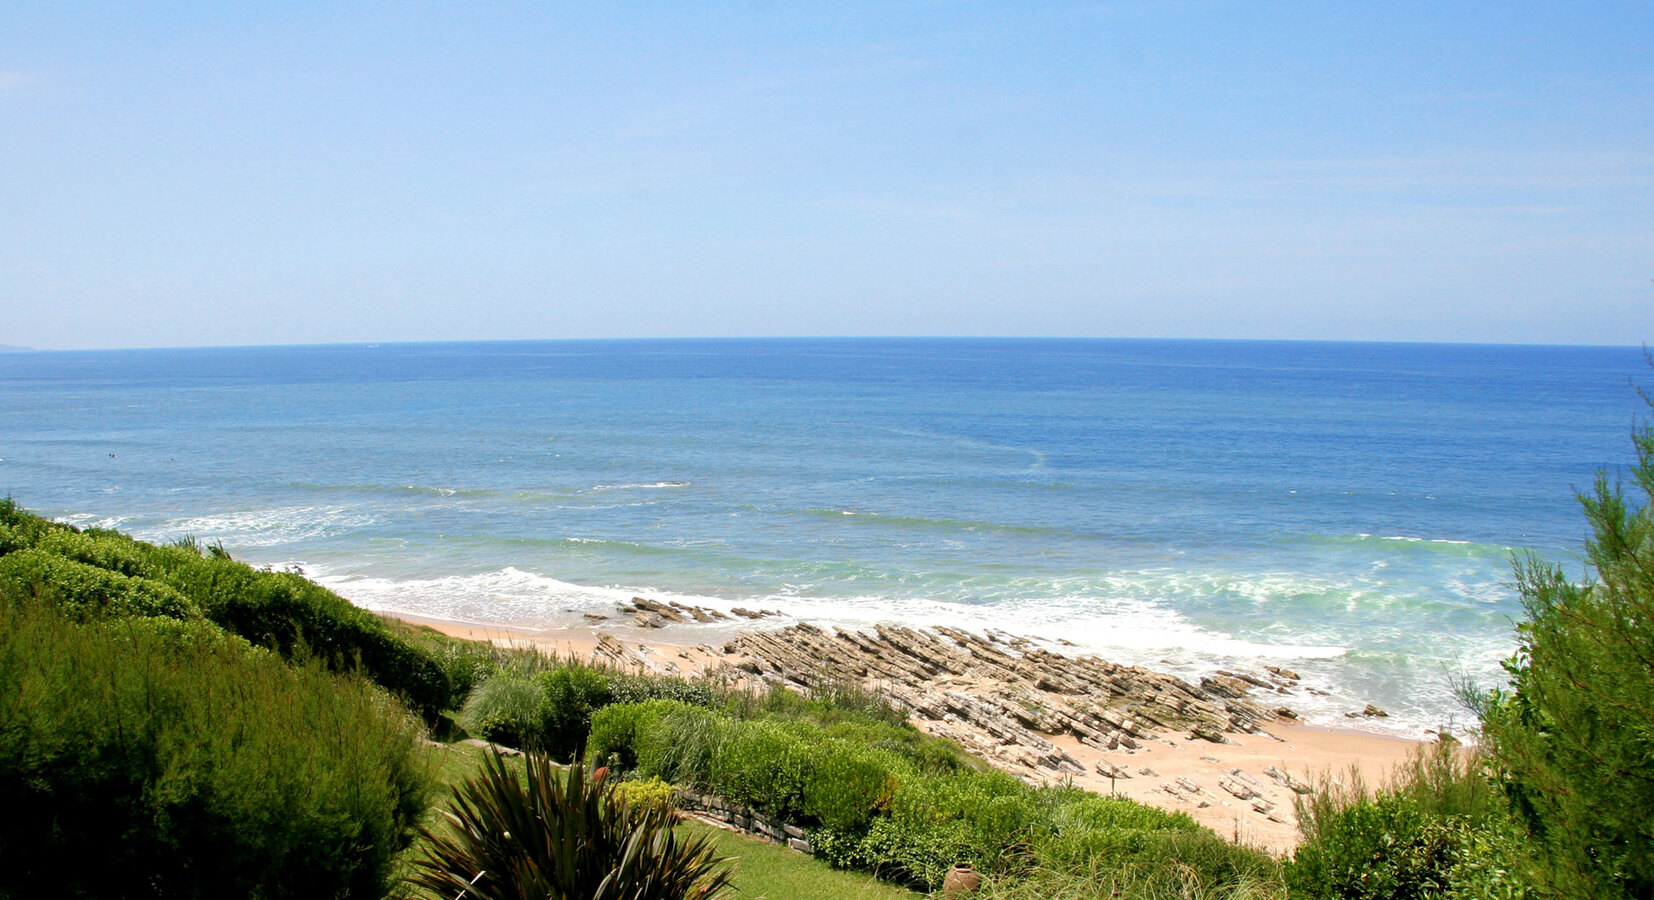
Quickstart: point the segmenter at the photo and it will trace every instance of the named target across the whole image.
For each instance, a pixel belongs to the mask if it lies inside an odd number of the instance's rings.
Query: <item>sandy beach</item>
[[[1184,812],[1227,838],[1280,853],[1290,852],[1299,839],[1292,801],[1302,787],[1321,778],[1345,778],[1357,766],[1369,783],[1378,781],[1423,744],[1357,730],[1307,726],[1279,716],[1233,717],[1238,726],[1201,737],[1183,729],[1145,727],[1129,721],[1113,747],[1077,723],[1069,733],[1026,726],[988,707],[988,720],[941,711],[911,715],[911,722],[928,732],[954,738],[991,763],[1033,783],[1068,782],[1102,794],[1114,794],[1166,809]],[[759,683],[778,680],[762,659],[749,651],[751,637],[760,637],[760,646],[773,646],[773,629],[711,629],[685,621],[654,629],[611,623],[547,630],[448,621],[403,614],[394,617],[454,636],[663,674],[697,676],[715,669]],[[955,689],[974,687],[966,674],[953,678],[910,678],[900,687],[881,677],[868,683],[923,709],[927,703],[906,693],[916,687],[933,689],[957,710],[979,697]],[[1050,658],[1052,653],[1023,645],[1029,657]],[[1259,689],[1263,702],[1273,705],[1281,695]],[[1235,697],[1224,708],[1236,709],[1246,701]]]

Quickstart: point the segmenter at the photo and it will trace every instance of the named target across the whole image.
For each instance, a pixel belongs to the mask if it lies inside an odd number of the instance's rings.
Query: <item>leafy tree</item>
[[[1497,691],[1481,700],[1485,746],[1519,815],[1546,850],[1551,887],[1565,897],[1654,898],[1654,502],[1654,428],[1643,426],[1633,435],[1639,461],[1630,471],[1638,504],[1604,474],[1580,500],[1593,533],[1586,543],[1592,574],[1578,584],[1566,578],[1560,568],[1529,557],[1517,565],[1517,583],[1528,617],[1519,628],[1519,652],[1506,664],[1513,681],[1510,691]]]

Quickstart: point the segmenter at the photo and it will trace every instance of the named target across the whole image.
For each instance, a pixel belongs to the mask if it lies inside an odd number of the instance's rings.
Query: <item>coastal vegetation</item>
[[[1540,871],[1544,888],[1563,897],[1654,897],[1654,710],[1654,459],[1654,428],[1643,428],[1635,437],[1638,461],[1631,469],[1632,490],[1641,495],[1640,505],[1629,502],[1622,488],[1600,475],[1591,492],[1580,497],[1592,534],[1585,547],[1594,578],[1572,583],[1560,568],[1531,558],[1518,565],[1518,584],[1529,619],[1519,627],[1520,651],[1507,665],[1512,681],[1509,691],[1495,691],[1479,700],[1485,744],[1493,768],[1520,821],[1542,849],[1546,864]]]
[[[1589,569],[1577,582],[1559,567],[1531,557],[1516,560],[1516,584],[1528,618],[1517,626],[1519,650],[1506,664],[1510,686],[1483,692],[1468,684],[1462,692],[1481,720],[1479,752],[1471,756],[1441,751],[1400,772],[1391,786],[1371,794],[1357,784],[1327,785],[1299,809],[1304,841],[1287,871],[1294,896],[1321,898],[1545,898],[1646,900],[1654,895],[1654,660],[1654,427],[1643,425],[1632,436],[1638,460],[1629,468],[1630,489],[1602,474],[1579,499],[1592,532],[1585,545]]]
[[[1520,561],[1516,578],[1527,612],[1507,689],[1466,693],[1483,718],[1478,751],[1444,741],[1371,789],[1358,773],[1329,774],[1297,806],[1303,842],[1288,860],[1228,841],[1184,816],[1063,786],[1033,787],[906,723],[904,715],[856,684],[822,683],[805,693],[711,680],[655,677],[453,639],[372,616],[296,573],[256,569],[191,540],[158,547],[107,530],[71,528],[0,501],[0,809],[0,896],[377,897],[411,890],[446,896],[568,896],[480,887],[505,866],[579,871],[580,896],[621,883],[667,885],[657,897],[715,896],[729,877],[710,844],[671,825],[675,797],[715,797],[791,827],[819,860],[921,890],[936,890],[955,863],[971,863],[985,878],[982,897],[1263,898],[1651,898],[1654,890],[1654,590],[1654,430],[1640,430],[1632,476],[1638,504],[1604,478],[1584,497],[1591,569],[1577,582],[1538,560]],[[525,767],[497,757],[450,780],[433,766],[427,740],[470,736],[531,751]],[[434,779],[457,782],[433,812]]]
[[[536,900],[543,897],[577,900],[705,900],[722,895],[730,880],[729,860],[718,856],[708,837],[680,835],[674,828],[675,816],[669,804],[617,801],[613,782],[604,777],[588,778],[584,765],[576,762],[559,774],[548,757],[538,753],[528,755],[521,776],[497,753],[487,757],[482,770],[455,788],[451,808],[443,812],[449,827],[423,831],[427,851],[415,861],[411,883],[438,896],[468,896],[498,900]]]
[[[292,664],[204,621],[152,616],[79,622],[35,599],[0,603],[0,849],[0,895],[109,897],[378,896],[389,887],[396,857],[428,805],[425,775],[415,749],[422,725],[397,700],[361,677],[332,673],[313,659]]]

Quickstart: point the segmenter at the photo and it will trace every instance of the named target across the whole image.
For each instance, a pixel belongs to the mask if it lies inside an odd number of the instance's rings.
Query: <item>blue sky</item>
[[[98,4],[10,2],[0,7],[0,344],[58,348],[424,340],[741,335],[1054,335],[1638,344],[1654,335],[1654,3],[1180,3],[476,4]]]

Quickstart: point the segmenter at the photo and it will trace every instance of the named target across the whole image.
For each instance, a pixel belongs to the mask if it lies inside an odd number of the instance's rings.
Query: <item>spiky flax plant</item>
[[[683,838],[674,831],[675,815],[668,806],[625,803],[607,779],[591,780],[579,761],[561,773],[545,755],[528,753],[522,778],[499,753],[488,756],[480,773],[457,785],[444,816],[446,827],[422,830],[427,854],[415,862],[410,882],[437,897],[473,900],[710,900],[724,895],[730,879],[729,860],[717,856],[708,838]]]

